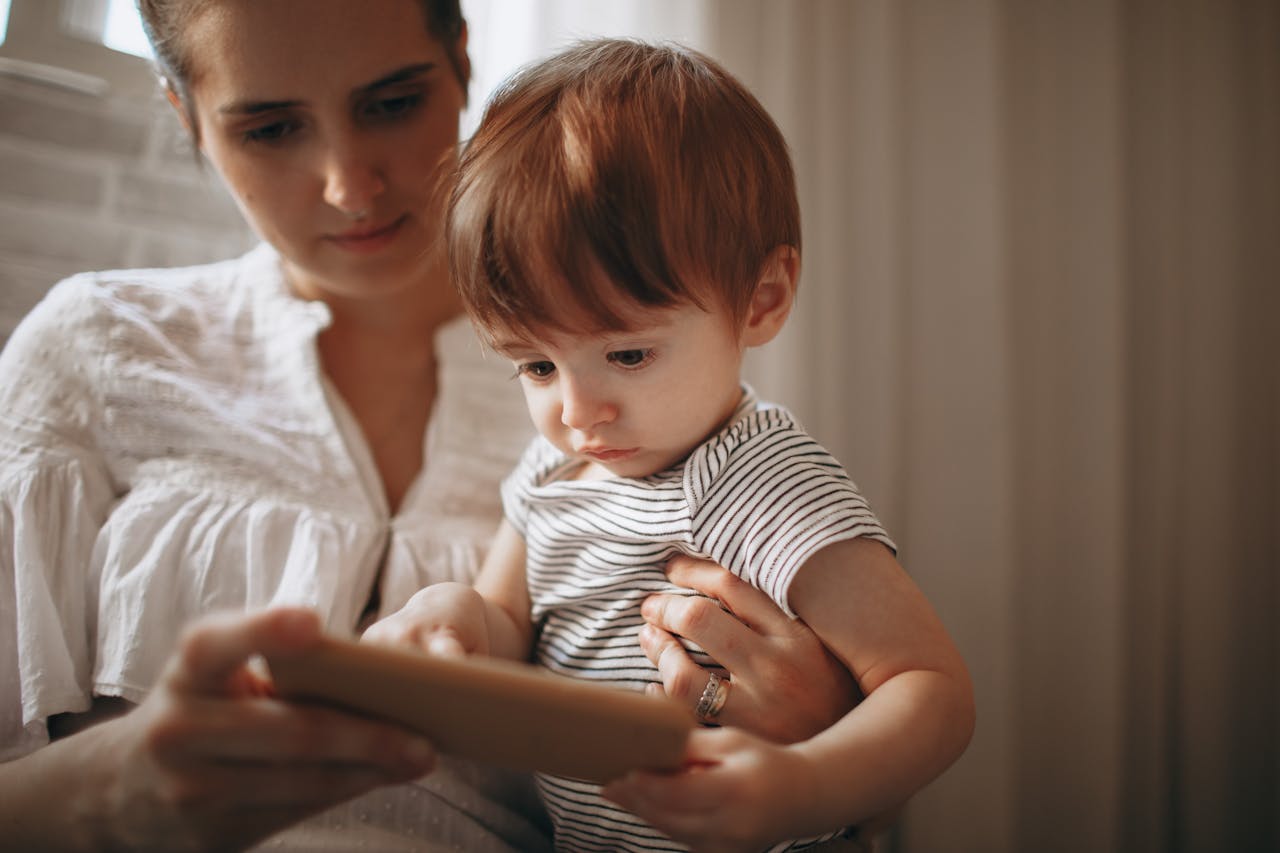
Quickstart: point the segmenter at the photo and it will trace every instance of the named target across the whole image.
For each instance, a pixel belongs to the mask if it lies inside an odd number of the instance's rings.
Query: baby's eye
[[[555,366],[552,362],[546,361],[533,361],[520,364],[517,367],[517,376],[527,376],[535,380],[544,380],[550,377],[555,371]]]
[[[653,349],[631,349],[610,352],[607,357],[610,362],[625,368],[634,368],[642,366],[653,359]]]

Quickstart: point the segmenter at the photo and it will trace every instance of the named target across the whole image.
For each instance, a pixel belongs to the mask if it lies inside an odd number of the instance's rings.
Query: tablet
[[[425,735],[443,753],[519,770],[538,771],[603,783],[634,769],[673,769],[681,766],[686,738],[695,725],[691,712],[667,697],[656,697],[556,675],[532,665],[487,658],[439,658],[399,649],[330,638],[300,656],[267,660],[278,694],[298,700],[316,700],[399,722]]]

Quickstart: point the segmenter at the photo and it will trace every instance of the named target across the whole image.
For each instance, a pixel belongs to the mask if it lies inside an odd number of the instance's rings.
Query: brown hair
[[[724,306],[737,324],[745,317],[766,256],[780,244],[800,248],[800,218],[793,171],[783,135],[754,96],[715,61],[690,48],[605,38],[580,43],[546,61],[527,67],[497,91],[462,158],[447,223],[453,276],[469,313],[482,329],[529,333],[541,327],[570,331],[566,316],[584,317],[599,330],[628,328],[616,298],[650,308],[691,302],[705,309]],[[601,275],[613,286],[599,288]]]
[[[153,48],[157,69],[164,85],[178,97],[192,132],[198,140],[199,129],[190,96],[191,58],[182,37],[192,17],[218,0],[136,0],[146,35]],[[459,40],[466,31],[459,0],[419,0],[427,31],[445,45],[450,64],[465,93],[469,79],[469,67],[461,53]]]

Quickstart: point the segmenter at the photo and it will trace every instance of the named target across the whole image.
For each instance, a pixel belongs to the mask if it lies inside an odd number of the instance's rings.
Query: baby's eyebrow
[[[497,354],[508,358],[513,357],[517,352],[528,351],[533,347],[529,342],[521,340],[509,340],[505,339],[491,342],[491,347]]]

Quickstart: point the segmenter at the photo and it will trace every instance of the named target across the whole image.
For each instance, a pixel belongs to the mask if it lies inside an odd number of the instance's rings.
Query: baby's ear
[[[762,265],[745,321],[742,336],[742,343],[746,346],[760,346],[772,340],[782,328],[789,314],[793,304],[800,271],[800,254],[794,246],[780,245],[770,251]]]

